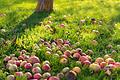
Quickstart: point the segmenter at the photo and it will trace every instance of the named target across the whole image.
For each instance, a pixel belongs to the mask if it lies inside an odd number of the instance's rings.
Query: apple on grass
[[[24,66],[25,69],[31,69],[32,68],[32,64],[30,63],[26,63]]]
[[[34,79],[38,79],[38,80],[43,76],[39,73],[37,73],[33,75]]]
[[[8,75],[7,78],[7,80],[15,80],[15,76],[13,75]]]
[[[43,65],[42,66],[42,70],[46,71],[50,71],[51,69],[49,64],[45,64]]]

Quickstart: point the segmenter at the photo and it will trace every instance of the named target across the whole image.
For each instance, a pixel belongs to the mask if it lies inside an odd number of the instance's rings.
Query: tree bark
[[[36,12],[44,11],[48,11],[49,12],[53,10],[53,0],[38,0],[38,2],[36,8]]]

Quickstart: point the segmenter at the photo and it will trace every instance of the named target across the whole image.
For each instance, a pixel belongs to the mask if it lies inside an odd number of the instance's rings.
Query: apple
[[[70,71],[65,74],[66,80],[76,80],[76,76],[77,76],[76,72],[75,72],[71,70],[72,71]]]
[[[111,49],[112,48],[114,47],[110,44],[106,46],[108,47],[107,48]]]
[[[81,48],[77,48],[76,51],[77,53],[82,54],[82,49]]]
[[[42,75],[44,79],[47,79],[52,75],[48,72],[46,72]]]
[[[42,73],[42,71],[40,67],[34,67],[32,70],[33,73]]]
[[[23,72],[15,72],[15,76],[23,76]]]
[[[69,61],[65,58],[61,58],[63,59],[60,59],[60,63],[63,64],[65,64]]]
[[[51,78],[50,76],[48,80],[61,80],[59,78],[55,76],[51,76]]]
[[[19,56],[18,59],[20,60],[24,60],[24,57],[23,56]]]
[[[20,64],[21,67],[25,67],[23,66],[28,62],[26,61],[22,61]]]
[[[30,72],[26,72],[25,75],[27,78],[27,79],[31,79],[32,78],[32,74]]]
[[[83,63],[84,61],[89,60],[86,56],[80,56],[79,60]]]
[[[89,68],[94,71],[97,72],[101,69],[99,65],[100,64],[93,63],[91,64],[90,64]]]
[[[67,50],[64,52],[64,56],[65,55],[68,57],[70,57],[71,53],[69,50]]]
[[[88,60],[87,60],[82,63],[86,66],[88,66],[92,63]]]
[[[60,24],[60,27],[63,28],[65,27],[65,24]]]
[[[34,65],[33,63],[33,68],[37,67],[41,67],[41,64],[39,63],[35,63]]]
[[[51,52],[50,51],[46,51],[45,54],[47,55],[51,55]]]
[[[10,69],[9,68],[12,64],[11,63],[7,63],[6,65],[6,69]]]
[[[49,64],[50,66],[50,62],[47,60],[43,62],[43,66],[45,64]]]
[[[6,56],[4,59],[5,62],[7,62],[12,59],[11,58],[10,56]]]
[[[30,63],[26,63],[24,66],[25,69],[31,69],[32,68],[32,64]]]
[[[120,68],[120,62],[116,62],[114,65],[117,67],[115,68]]]
[[[61,54],[61,58],[66,58],[67,59],[69,57],[63,54],[62,56]]]
[[[102,62],[104,62],[104,59],[100,57],[96,59],[95,62],[99,64]]]
[[[40,63],[40,59],[36,56],[31,56],[28,60],[28,62],[32,64],[36,63]]]
[[[38,79],[38,80],[43,76],[39,73],[37,73],[33,75],[34,79]]]
[[[46,71],[50,71],[51,69],[49,64],[45,64],[43,65],[42,66],[42,70]]]
[[[57,76],[58,78],[63,79],[64,78],[64,74],[61,72],[62,73],[58,73]]]
[[[66,73],[70,71],[70,68],[68,67],[64,67],[66,68],[63,68],[61,72],[64,73]]]
[[[99,43],[95,40],[92,40],[91,43],[91,44],[95,46]]]
[[[103,68],[108,64],[105,62],[101,62],[100,65],[101,68]]]
[[[111,56],[107,54],[104,56],[105,61],[107,58],[111,58]]]
[[[74,59],[78,60],[79,59],[81,55],[78,53],[74,53],[73,56]]]
[[[16,60],[9,60],[8,63],[15,64]]]
[[[91,50],[87,50],[87,54],[89,55],[93,55],[91,54],[95,53]]]
[[[109,64],[115,63],[115,60],[111,58],[108,58],[104,61],[107,62]]]
[[[57,39],[56,41],[57,45],[61,45],[65,42],[61,39]]]
[[[12,71],[17,71],[17,65],[13,64],[9,66],[9,70]]]
[[[15,76],[13,75],[8,75],[7,78],[7,80],[15,80]]]
[[[82,70],[78,67],[74,67],[72,70],[77,73],[79,74],[81,71]]]
[[[64,44],[69,44],[71,43],[67,40],[64,40]]]
[[[15,63],[19,68],[20,64],[20,61],[16,61]]]

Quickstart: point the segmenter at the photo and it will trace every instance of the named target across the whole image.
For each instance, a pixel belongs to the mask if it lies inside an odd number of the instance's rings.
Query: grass
[[[88,49],[92,49],[94,51],[94,55],[90,56],[94,59],[93,60],[98,57],[102,57],[106,54],[111,54],[115,55],[114,59],[120,62],[120,10],[120,0],[114,0],[116,1],[108,0],[109,1],[103,0],[92,0],[94,1],[88,0],[72,0],[74,1],[68,0],[55,0],[54,5],[54,11],[51,13],[34,13],[34,10],[36,5],[36,1],[34,0],[1,0],[0,3],[0,14],[6,14],[2,16],[0,16],[0,30],[1,28],[0,35],[0,64],[2,64],[3,58],[5,55],[9,55],[16,52],[18,50],[24,49],[31,53],[33,52],[40,53],[44,54],[44,51],[41,47],[42,51],[41,52],[34,50],[34,47],[36,43],[41,39],[39,38],[45,38],[47,41],[59,38],[70,40],[71,43],[76,45],[76,47],[78,47],[82,48],[85,53]],[[85,73],[89,73],[85,70],[83,70],[83,72],[78,76],[78,80],[95,80],[102,76],[103,75],[94,74],[96,75],[87,74]],[[97,22],[102,21],[102,25],[96,24],[90,24],[91,18],[96,18]],[[54,23],[50,25],[52,30],[52,31],[43,25],[49,21],[51,21]],[[57,65],[57,60],[54,58],[50,59],[52,60],[54,66]],[[113,45],[113,49],[108,49],[105,47],[109,44]],[[96,45],[92,45],[91,41],[95,40],[99,43]],[[105,76],[103,79],[100,78],[99,80],[111,80],[110,78]],[[62,23],[66,24],[65,25],[64,29],[58,26]],[[114,80],[120,80],[119,73],[118,75],[114,77],[117,79],[111,79]],[[85,24],[81,24],[80,21],[85,19],[87,21]],[[98,30],[100,34],[93,33],[92,31],[94,30]],[[113,54],[111,50],[115,50],[118,52],[114,54]],[[52,71],[55,72],[60,69],[56,67],[57,68]],[[0,75],[1,79],[4,80],[4,76]],[[5,75],[1,70],[0,73],[1,74]],[[63,19],[66,14],[67,18]],[[68,66],[74,66],[74,64],[72,64]],[[53,16],[50,19],[49,16]],[[5,45],[4,43],[4,39],[6,43]],[[77,45],[76,42],[80,42]],[[59,68],[62,69],[63,66]],[[56,60],[56,63],[53,61]],[[0,66],[1,68],[4,66]],[[40,23],[43,22],[43,24]],[[1,31],[4,30],[6,31]]]

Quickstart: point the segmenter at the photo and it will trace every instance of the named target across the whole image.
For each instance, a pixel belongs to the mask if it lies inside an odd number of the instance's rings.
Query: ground
[[[48,41],[55,39],[62,39],[69,40],[71,44],[75,44],[75,48],[80,48],[85,52],[89,49],[93,50],[95,54],[91,55],[93,61],[98,57],[102,57],[106,54],[109,54],[114,55],[114,59],[119,62],[120,62],[120,14],[120,1],[118,0],[114,0],[108,1],[104,0],[97,0],[93,1],[89,0],[72,0],[74,1],[68,0],[54,0],[54,11],[50,13],[46,13],[44,12],[40,13],[36,13],[34,12],[37,0],[1,0],[0,3],[0,30],[1,28],[0,35],[0,65],[1,63],[0,68],[3,68],[2,63],[3,65],[3,59],[5,55],[9,55],[18,51],[24,49],[31,53],[38,53],[40,52],[35,49],[34,50],[35,44],[39,42],[40,38],[44,38]],[[82,68],[82,73],[78,76],[78,80],[97,80],[101,80],[102,74],[103,73],[95,74],[91,75],[91,73],[89,73],[87,69]],[[0,74],[0,80],[4,80],[5,74],[1,69]],[[115,76],[113,74],[113,80],[118,80],[120,79],[119,74]],[[109,45],[113,45],[112,49],[108,49],[106,46]],[[104,76],[104,80],[110,80],[110,77]],[[95,19],[96,23],[91,23],[91,19]],[[44,49],[43,51],[41,47],[41,54],[44,54]],[[57,69],[53,70],[56,73],[59,68],[55,68]],[[93,42],[93,40],[97,42],[95,45]],[[64,24],[63,28],[59,25]],[[113,50],[117,51],[115,52],[117,53],[112,53]],[[52,61],[54,62],[55,58],[52,58]],[[53,63],[54,65],[55,66],[57,66],[57,64]],[[75,65],[71,64],[70,67]],[[49,24],[50,25],[44,26],[47,24]],[[51,20],[52,24],[50,24]]]

